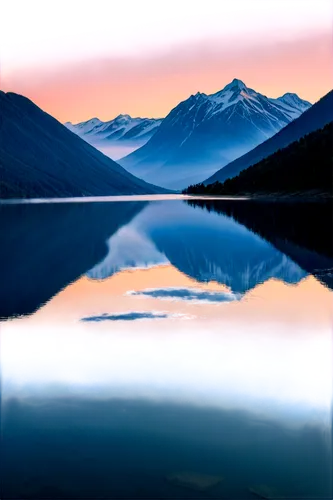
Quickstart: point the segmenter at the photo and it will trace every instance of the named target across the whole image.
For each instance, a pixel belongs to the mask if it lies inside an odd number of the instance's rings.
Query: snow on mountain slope
[[[181,189],[189,184],[201,181],[216,170],[217,166],[221,167],[269,138],[311,106],[308,102],[301,99],[295,94],[286,94],[276,99],[271,99],[249,88],[241,80],[235,79],[219,91],[210,95],[198,92],[176,106],[166,117],[149,141],[143,146],[120,160],[120,164],[136,175],[152,182],[157,182],[164,186]]]
[[[270,155],[296,141],[305,135],[324,127],[328,123],[333,120],[333,91],[331,91],[310,107],[296,119],[291,122],[276,134],[270,138],[240,157],[226,165],[219,166],[220,168],[204,181],[204,184],[209,184],[217,181],[222,182],[237,175],[243,170],[257,163]],[[295,101],[295,94],[286,94],[279,99],[284,99],[289,104],[291,100]]]
[[[117,195],[126,194],[151,194],[163,191],[159,188],[148,184],[132,175],[119,165],[98,151],[79,137],[72,133],[62,124],[42,110],[31,101],[23,96],[11,92],[5,93],[0,90],[0,198],[27,198]]]
[[[67,128],[78,135],[89,143],[100,149],[104,147],[109,146],[117,142],[131,146],[135,149],[141,146],[151,138],[161,123],[163,119],[145,118],[133,118],[127,114],[121,114],[112,120],[104,122],[96,118],[91,119],[82,123],[74,124],[70,122],[64,123]]]
[[[307,101],[301,99],[294,93],[287,93],[282,96],[276,99],[270,99],[270,101],[279,106],[279,105],[283,107],[285,111],[290,116],[292,120],[297,118],[305,111],[310,107],[311,107],[311,103]]]
[[[74,125],[70,122],[65,123],[64,125],[70,130],[80,136],[90,133],[97,127],[103,124],[103,122],[97,118],[93,118],[84,122]]]

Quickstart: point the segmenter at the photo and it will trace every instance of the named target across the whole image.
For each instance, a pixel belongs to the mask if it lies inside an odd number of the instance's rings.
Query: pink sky
[[[258,10],[219,14],[166,21],[113,34],[100,32],[11,47],[1,50],[1,88],[6,91],[13,91],[27,96],[43,109],[62,122],[70,121],[74,123],[96,117],[108,121],[121,113],[134,116],[163,117],[182,100],[197,92],[213,93],[221,89],[234,78],[240,78],[250,87],[270,97],[277,97],[287,92],[295,92],[302,98],[314,102],[333,88],[333,67],[332,16],[327,2],[323,7],[291,8],[268,10]]]

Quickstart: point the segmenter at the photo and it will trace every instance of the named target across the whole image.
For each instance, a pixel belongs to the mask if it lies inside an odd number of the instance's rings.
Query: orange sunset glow
[[[93,281],[83,277],[62,291],[32,316],[4,323],[2,329],[3,361],[5,365],[23,369],[50,366],[54,371],[68,373],[68,362],[79,373],[81,369],[117,371],[125,368],[138,374],[154,369],[154,377],[165,372],[170,378],[175,373],[195,372],[211,377],[223,377],[225,373],[244,374],[248,369],[248,377],[272,383],[277,374],[298,390],[313,391],[326,397],[331,396],[331,339],[330,318],[331,294],[314,277],[308,277],[295,286],[289,286],[277,280],[269,280],[249,292],[240,302],[215,305],[173,300],[162,300],[130,295],[131,291],[146,290],[160,286],[194,287],[198,290],[228,292],[227,287],[215,283],[199,284],[168,264],[123,271],[104,281]],[[146,310],[173,315],[167,319],[141,321],[135,325],[124,322],[80,323],[80,317],[103,313],[120,314],[126,311],[148,311]]]
[[[75,323],[86,315],[109,313],[124,311],[148,311],[157,310],[173,314],[180,313],[198,320],[216,320],[226,322],[235,321],[245,324],[270,322],[282,325],[298,324],[305,328],[316,328],[325,331],[329,330],[332,323],[332,297],[330,291],[324,287],[312,276],[306,278],[296,285],[290,285],[274,279],[258,285],[253,289],[247,292],[241,300],[222,305],[187,303],[183,301],[161,301],[160,299],[147,297],[141,298],[126,295],[127,291],[164,287],[193,287],[213,291],[227,292],[230,290],[225,285],[214,282],[202,283],[193,280],[170,265],[163,265],[147,269],[139,269],[122,271],[103,281],[93,280],[83,277],[59,293],[30,318],[24,318],[19,322],[48,323],[61,323],[71,321]]]
[[[32,29],[22,35],[22,44],[17,40],[2,40],[1,89],[26,95],[39,106],[62,122],[70,121],[76,123],[96,116],[103,120],[109,120],[123,112],[132,116],[163,117],[178,103],[199,91],[209,94],[221,89],[235,77],[244,81],[248,87],[270,97],[277,97],[287,92],[296,92],[300,97],[314,103],[331,89],[332,31],[327,14],[331,11],[330,2],[288,2],[287,13],[276,0],[269,2],[236,0],[234,7],[224,2],[207,2],[207,12],[200,4],[190,6],[187,1],[178,6],[173,3],[164,6],[165,26],[153,3],[148,1],[143,2],[141,10],[136,3],[131,3],[138,17],[129,20],[123,7],[112,11],[110,3],[98,2],[109,7],[109,16],[115,21],[109,26],[100,11],[91,9],[87,2],[80,3],[81,18],[77,20],[77,12],[71,3],[73,11],[66,7],[66,17],[61,15],[61,10],[55,8],[52,15],[57,17],[59,32],[50,24],[50,17],[45,4],[35,0],[28,5],[36,10],[36,29],[40,31],[40,36]],[[9,17],[13,14],[16,2],[5,2]],[[26,30],[22,21],[21,31]],[[219,24],[214,18],[220,16]]]

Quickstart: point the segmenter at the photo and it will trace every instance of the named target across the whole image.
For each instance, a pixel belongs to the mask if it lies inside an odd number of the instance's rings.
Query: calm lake
[[[2,499],[245,499],[265,498],[332,499],[332,359],[333,275],[332,204],[328,203],[266,203],[246,200],[160,199],[152,197],[128,201],[0,204],[0,338],[1,402],[0,495]]]

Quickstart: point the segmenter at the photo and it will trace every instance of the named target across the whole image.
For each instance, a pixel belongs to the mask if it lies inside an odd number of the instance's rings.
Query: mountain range
[[[220,91],[210,95],[197,93],[179,104],[163,119],[132,118],[128,115],[120,115],[111,121],[103,122],[96,118],[74,125],[68,122],[64,126],[25,97],[12,93],[0,92],[0,198],[95,196],[125,194],[151,194],[166,191],[153,183],[177,190],[207,179],[204,183],[222,182],[310,132],[322,127],[333,119],[333,96],[332,91],[314,105],[301,99],[295,94],[287,93],[277,99],[269,98],[249,88],[241,80],[235,79]],[[116,163],[98,150],[103,150],[102,144],[117,144],[129,144],[137,149]]]
[[[202,180],[215,172],[217,168],[244,154],[275,134],[310,107],[310,103],[299,98],[296,94],[288,93],[276,99],[269,98],[249,88],[240,79],[235,79],[220,91],[210,95],[198,92],[179,104],[167,115],[146,144],[120,160],[118,162],[132,173],[147,181],[174,189],[180,189],[188,185]]]
[[[68,130],[65,126],[43,111],[31,101],[25,97],[11,92],[5,93],[0,90],[0,198],[14,198],[92,196],[131,194],[151,194],[164,191],[159,188],[143,181],[130,174],[126,170],[83,140]]]
[[[104,122],[97,118],[93,118],[89,120],[75,124],[68,122],[64,124],[67,128],[81,137],[93,145],[105,142],[119,141],[132,143],[138,147],[142,145],[150,139],[162,122],[162,119],[148,118],[134,118],[127,114],[121,114],[109,121]]]
[[[206,185],[211,184],[217,181],[222,182],[237,175],[243,170],[257,163],[280,149],[284,148],[293,142],[310,133],[322,128],[327,124],[333,120],[333,91],[330,91],[300,116],[285,127],[272,137],[244,155],[238,158],[232,162],[220,169],[204,181]]]

